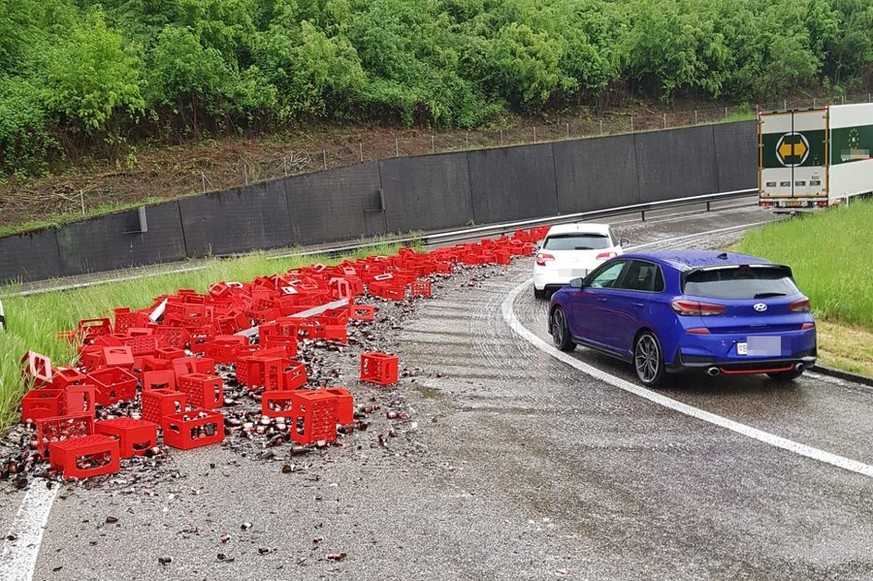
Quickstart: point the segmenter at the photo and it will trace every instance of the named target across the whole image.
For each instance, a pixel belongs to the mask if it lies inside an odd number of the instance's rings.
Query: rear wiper
[[[766,298],[786,296],[786,293],[776,292],[765,292],[761,293],[754,294],[754,299]]]

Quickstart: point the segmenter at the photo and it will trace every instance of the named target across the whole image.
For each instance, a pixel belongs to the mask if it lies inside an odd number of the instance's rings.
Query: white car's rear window
[[[548,236],[544,242],[543,249],[548,250],[588,250],[609,248],[612,244],[610,239],[607,235],[588,233],[569,233],[565,234],[556,234]]]

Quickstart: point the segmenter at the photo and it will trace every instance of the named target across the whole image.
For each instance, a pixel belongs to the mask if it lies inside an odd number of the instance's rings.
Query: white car
[[[565,285],[572,279],[582,277],[608,259],[623,254],[622,246],[628,242],[617,238],[609,225],[593,223],[577,223],[552,226],[546,236],[540,243],[536,253],[533,269],[534,294],[536,298],[543,298]]]

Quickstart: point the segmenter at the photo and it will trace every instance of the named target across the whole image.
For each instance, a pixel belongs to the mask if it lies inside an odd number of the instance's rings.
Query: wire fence
[[[677,111],[636,109],[632,112],[610,112],[602,115],[558,116],[538,123],[520,122],[476,130],[446,133],[417,129],[386,131],[374,130],[333,136],[322,144],[315,140],[301,148],[289,147],[287,143],[266,144],[253,142],[220,160],[206,155],[195,155],[170,167],[151,164],[147,161],[101,175],[97,181],[91,176],[66,176],[60,180],[31,189],[21,188],[0,192],[0,226],[22,223],[21,216],[62,215],[79,216],[100,213],[114,207],[128,207],[161,199],[168,199],[233,189],[259,182],[390,158],[446,153],[659,130],[754,118],[758,111],[817,108],[835,104],[871,102],[871,93],[864,93],[825,99],[808,97],[783,99],[769,103],[719,106]]]

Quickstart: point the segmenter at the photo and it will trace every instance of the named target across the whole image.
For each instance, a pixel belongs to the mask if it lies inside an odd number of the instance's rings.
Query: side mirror
[[[629,240],[626,239],[621,237],[619,245],[623,247],[629,244]]]
[[[569,286],[572,288],[580,289],[584,287],[584,279],[583,277],[579,277],[577,278],[571,279],[569,282]]]

